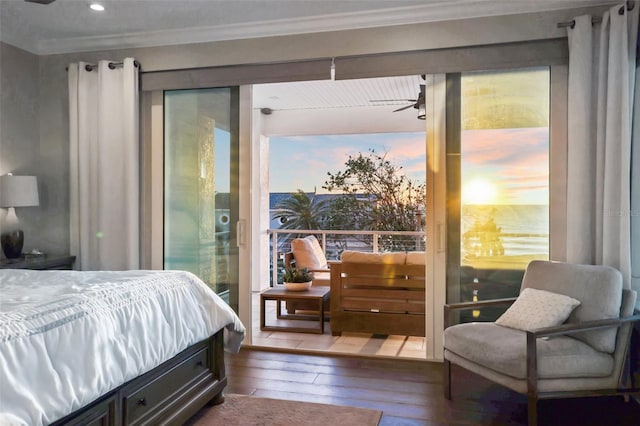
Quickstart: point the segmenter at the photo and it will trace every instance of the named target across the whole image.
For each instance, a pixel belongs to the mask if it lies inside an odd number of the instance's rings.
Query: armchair
[[[637,295],[635,291],[623,287],[621,273],[607,266],[575,265],[556,262],[534,261],[529,264],[522,282],[520,298],[525,289],[543,290],[575,299],[580,302],[565,322],[536,329],[518,329],[492,323],[468,323],[449,326],[451,314],[459,309],[473,309],[500,304],[512,304],[517,298],[445,305],[444,358],[444,396],[451,400],[451,363],[527,396],[529,426],[536,426],[538,419],[538,400],[549,398],[576,397],[619,394],[624,395],[640,395],[640,390],[625,367],[628,353],[633,322],[640,321],[640,315],[633,315]]]

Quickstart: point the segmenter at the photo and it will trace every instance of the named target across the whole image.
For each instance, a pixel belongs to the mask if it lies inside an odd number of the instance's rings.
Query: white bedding
[[[136,271],[106,272],[0,270],[0,425],[37,425],[48,424],[73,412],[120,385],[152,369],[185,349],[225,328],[225,350],[237,352],[244,336],[245,328],[231,308],[218,296],[193,274],[181,271]]]

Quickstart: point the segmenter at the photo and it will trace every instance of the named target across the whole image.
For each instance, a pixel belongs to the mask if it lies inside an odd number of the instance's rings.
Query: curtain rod
[[[108,64],[108,68],[113,70],[114,69],[123,66],[123,62],[109,62]],[[89,72],[96,68],[97,68],[98,64],[86,64],[85,66],[85,70]],[[136,60],[134,60],[134,67],[138,68],[140,67],[140,63]],[[68,71],[68,65],[65,69]]]
[[[575,20],[565,22],[561,22],[557,24],[557,28],[562,28],[569,27],[573,29],[575,26]],[[630,0],[626,2],[627,11],[633,10],[634,6],[634,2]],[[602,22],[602,17],[592,17],[592,25]],[[621,6],[618,12],[621,15],[623,15],[625,6]]]

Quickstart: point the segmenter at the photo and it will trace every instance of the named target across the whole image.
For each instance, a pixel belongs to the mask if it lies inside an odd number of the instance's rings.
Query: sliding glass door
[[[206,89],[165,91],[164,99],[164,269],[177,269],[190,271],[199,277],[238,312],[238,249],[236,237],[236,227],[238,222],[239,142],[238,109],[239,88]]]
[[[549,169],[550,147],[549,116],[550,76],[549,67],[456,74],[448,76],[448,134],[447,147],[448,235],[447,298],[448,302],[482,300],[517,296],[525,268],[532,259],[549,259]],[[501,308],[468,311],[461,321],[493,320],[502,312]]]

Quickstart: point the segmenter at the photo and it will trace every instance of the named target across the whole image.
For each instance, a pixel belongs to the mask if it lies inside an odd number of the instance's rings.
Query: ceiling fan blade
[[[34,3],[40,4],[44,4],[46,5],[51,3],[55,1],[56,0],[25,0],[23,1]]]
[[[415,107],[414,106],[414,104],[413,104],[403,107],[400,108],[393,111],[393,112],[397,112],[401,111],[411,108]]]
[[[418,100],[414,99],[386,99],[382,100],[369,100],[369,102],[415,102]]]

